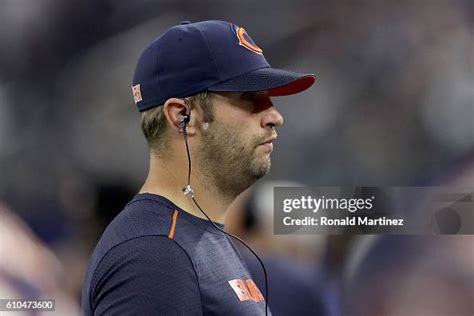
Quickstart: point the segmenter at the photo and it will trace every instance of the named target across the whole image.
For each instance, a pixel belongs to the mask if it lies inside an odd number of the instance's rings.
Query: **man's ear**
[[[191,115],[192,109],[187,105],[183,99],[175,98],[170,98],[165,102],[163,110],[166,117],[172,129],[179,133],[182,133],[181,116],[188,115],[190,116],[190,120],[186,126],[187,134],[191,135],[195,134],[196,130],[193,123],[195,118]]]

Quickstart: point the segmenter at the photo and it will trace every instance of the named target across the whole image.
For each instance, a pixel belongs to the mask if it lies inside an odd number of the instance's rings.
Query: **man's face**
[[[250,186],[257,180],[269,172],[271,164],[270,155],[273,149],[272,141],[276,138],[275,128],[282,125],[283,119],[279,112],[274,108],[267,92],[220,92],[212,94],[214,119],[207,128],[202,128],[202,140],[198,156],[202,170],[212,179],[216,182],[217,187],[228,192],[236,191],[240,192]]]

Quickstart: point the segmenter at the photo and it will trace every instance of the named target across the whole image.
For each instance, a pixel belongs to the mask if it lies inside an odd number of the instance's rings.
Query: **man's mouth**
[[[274,135],[272,136],[263,142],[258,145],[264,146],[267,149],[271,151],[272,149],[273,151],[273,142],[277,137],[277,135]]]

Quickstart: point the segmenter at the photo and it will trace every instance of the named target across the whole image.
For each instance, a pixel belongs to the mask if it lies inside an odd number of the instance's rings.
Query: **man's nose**
[[[282,116],[278,110],[272,105],[264,111],[264,114],[262,118],[261,124],[263,128],[268,127],[266,126],[275,127],[280,127],[283,123],[284,120]]]

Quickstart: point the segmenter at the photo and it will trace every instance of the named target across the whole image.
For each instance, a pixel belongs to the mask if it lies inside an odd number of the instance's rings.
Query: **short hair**
[[[152,108],[141,113],[140,120],[141,118],[141,129],[147,141],[149,147],[151,151],[159,156],[163,155],[166,151],[168,147],[168,137],[166,136],[166,132],[168,123],[163,110],[163,104]],[[211,101],[211,95],[207,90],[198,94],[185,98],[184,101],[192,108],[195,106],[199,106],[202,110],[204,122],[211,122],[214,120],[213,105]]]

